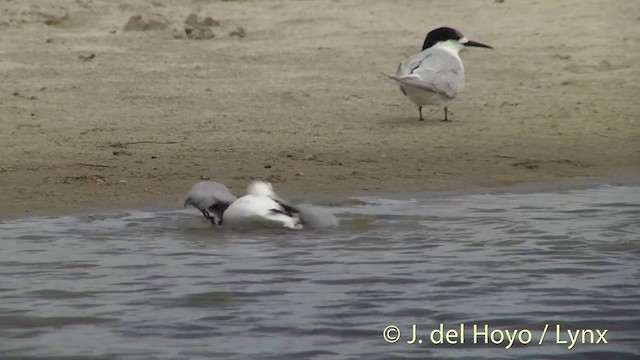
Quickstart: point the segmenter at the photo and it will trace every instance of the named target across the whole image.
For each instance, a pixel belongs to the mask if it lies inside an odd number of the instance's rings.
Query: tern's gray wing
[[[446,50],[439,48],[429,48],[413,56],[401,63],[397,70],[396,75],[384,74],[403,85],[404,85],[441,94],[453,98],[464,88],[464,73],[461,61],[457,57]]]
[[[222,223],[222,214],[232,202],[233,202],[238,198],[232,194],[226,186],[220,183],[212,181],[204,181],[195,184],[187,194],[184,206],[193,206],[202,212],[210,221],[219,225]]]

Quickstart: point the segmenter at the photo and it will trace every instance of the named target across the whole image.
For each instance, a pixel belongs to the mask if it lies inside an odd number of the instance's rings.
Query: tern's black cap
[[[429,32],[426,37],[423,44],[422,50],[429,48],[438,43],[443,41],[450,40],[458,40],[462,38],[463,34],[458,30],[453,28],[447,27],[439,27]]]

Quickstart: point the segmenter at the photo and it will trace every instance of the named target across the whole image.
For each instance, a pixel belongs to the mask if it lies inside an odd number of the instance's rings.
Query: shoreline
[[[508,185],[442,189],[436,190],[391,192],[382,191],[370,192],[364,191],[354,194],[308,194],[303,198],[299,194],[286,198],[291,201],[326,207],[342,206],[351,200],[363,197],[402,199],[414,197],[427,196],[435,198],[476,195],[522,194],[535,193],[553,193],[578,190],[592,189],[603,186],[624,187],[640,187],[640,172],[623,176],[591,177],[581,177],[557,179],[541,182],[525,182]],[[18,214],[12,213],[0,217],[0,221],[10,221],[43,218],[56,218],[66,216],[97,215],[113,212],[132,211],[147,211],[151,212],[172,211],[184,209],[178,204],[166,201],[157,201],[150,203],[131,203],[127,206],[120,206],[116,203],[104,207],[92,206],[83,206],[28,214]],[[194,215],[199,216],[198,212],[194,210]]]

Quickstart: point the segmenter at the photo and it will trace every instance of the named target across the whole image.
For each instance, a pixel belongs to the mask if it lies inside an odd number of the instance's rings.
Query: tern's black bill
[[[491,46],[478,42],[470,40],[468,42],[464,43],[464,46],[479,47],[493,49]]]

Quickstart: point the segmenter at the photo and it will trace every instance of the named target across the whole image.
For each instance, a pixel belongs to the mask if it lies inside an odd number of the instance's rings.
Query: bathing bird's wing
[[[297,208],[300,213],[300,218],[303,224],[308,227],[313,228],[324,228],[335,227],[339,226],[339,221],[334,214],[330,211],[326,209],[308,205],[298,205]]]
[[[282,208],[273,211],[285,214],[290,217],[298,219],[304,226],[312,228],[325,228],[339,226],[339,221],[330,211],[316,207],[305,205],[292,205],[280,198],[274,198],[273,200]]]
[[[300,211],[295,207],[286,203],[285,201],[279,198],[275,197],[273,197],[274,202],[279,205],[279,206],[273,209],[272,211],[282,213],[288,216],[293,217],[299,217],[300,213]]]
[[[204,216],[214,223],[220,225],[222,222],[222,213],[227,209],[229,205],[237,199],[237,197],[231,193],[227,187],[220,183],[212,181],[204,181],[195,184],[187,194],[184,206],[192,206],[202,212]]]

